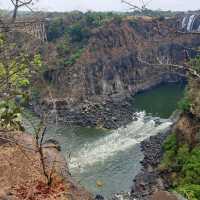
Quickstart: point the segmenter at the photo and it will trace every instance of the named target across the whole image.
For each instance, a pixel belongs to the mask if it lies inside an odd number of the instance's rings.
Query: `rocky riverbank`
[[[164,191],[169,189],[170,184],[166,178],[166,174],[161,174],[157,169],[160,163],[163,156],[163,151],[162,146],[164,142],[172,130],[174,125],[178,120],[180,116],[180,112],[176,111],[171,117],[172,122],[173,122],[172,126],[168,128],[165,132],[159,133],[158,135],[152,136],[148,139],[142,142],[141,145],[141,149],[144,154],[144,158],[142,162],[141,161],[142,167],[142,169],[140,173],[135,177],[134,182],[131,193],[131,198],[134,199],[145,200],[149,200],[152,196],[152,195],[158,191]]]
[[[74,104],[68,103],[67,99],[42,100],[44,101],[36,104],[34,102],[33,107],[34,112],[41,116],[45,113],[48,113],[48,119],[49,123],[53,123],[57,122],[85,127],[97,127],[109,129],[116,129],[125,125],[132,121],[135,110],[133,104],[133,98],[129,97],[123,97],[125,98],[114,96],[116,97],[102,98],[98,98],[87,100]]]
[[[144,158],[142,162],[141,160],[142,168],[142,169],[140,173],[135,177],[133,181],[134,183],[130,193],[121,193],[114,195],[113,199],[111,200],[136,200],[134,199],[141,200],[150,200],[151,197],[156,191],[161,190],[166,190],[168,187],[168,185],[163,179],[159,173],[156,169],[161,160],[163,153],[162,149],[162,145],[164,141],[169,134],[171,130],[167,130],[167,131],[163,133],[159,133],[159,134],[155,136],[151,136],[150,138],[146,140],[141,143],[141,149],[144,154]]]
[[[156,169],[156,168],[159,164],[161,161],[163,153],[162,146],[163,143],[170,132],[170,130],[167,130],[166,132],[158,134],[158,135],[150,137],[148,140],[142,142],[141,144],[141,148],[144,154],[144,159],[141,163],[143,167],[141,172],[135,177],[134,181],[134,185],[131,192],[131,197],[134,198],[144,200],[149,200],[150,196],[158,190],[164,190],[168,189],[168,183],[163,179],[161,175]]]
[[[141,162],[142,168],[141,172],[135,177],[133,181],[134,183],[130,193],[121,193],[114,195],[113,199],[111,200],[162,200],[183,200],[183,198],[176,194],[172,194],[166,191],[169,189],[170,184],[167,180],[165,174],[161,174],[157,169],[157,168],[161,161],[164,152],[163,151],[162,146],[165,140],[169,134],[170,134],[174,124],[176,123],[179,118],[179,113],[175,112],[171,118],[173,125],[164,132],[157,134],[159,135],[152,136],[148,139],[142,142],[141,145],[141,149],[144,154],[144,158]]]

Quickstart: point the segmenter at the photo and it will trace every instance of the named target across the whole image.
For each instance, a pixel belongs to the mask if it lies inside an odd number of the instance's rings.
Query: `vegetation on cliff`
[[[28,101],[30,97],[31,89],[34,83],[33,76],[35,80],[39,75],[42,70],[41,58],[39,54],[32,55],[28,55],[25,51],[19,50],[16,44],[9,41],[9,35],[2,35],[1,33],[0,38],[0,128],[16,130],[22,130],[23,128],[21,124],[21,116],[23,106],[25,106]]]
[[[184,97],[179,104],[179,109],[181,109],[183,113],[180,119],[177,123],[174,129],[174,133],[169,136],[163,145],[164,153],[163,159],[159,167],[159,170],[168,174],[171,184],[171,189],[175,190],[185,196],[189,200],[200,200],[200,135],[200,104],[199,79],[195,79],[194,77],[189,77],[189,81],[187,89]],[[197,57],[190,62],[195,70],[199,73],[200,65],[200,57]]]
[[[9,40],[10,33],[4,35],[0,35],[0,172],[1,176],[0,177],[0,199],[13,199],[20,200],[31,199],[36,200],[65,199],[90,200],[92,199],[91,195],[82,188],[75,184],[72,180],[65,160],[58,151],[59,149],[55,144],[44,142],[44,135],[46,130],[44,118],[39,124],[40,125],[33,124],[34,134],[35,135],[25,134],[22,119],[23,109],[29,102],[33,95],[32,90],[35,89],[34,85],[43,71],[43,66],[40,54],[36,54],[30,55],[21,49],[18,49],[17,45]]]
[[[178,142],[175,134],[171,134],[165,142],[163,147],[165,151],[165,153],[161,164],[159,167],[160,171],[167,170],[170,174],[170,179],[172,183],[172,189],[173,189],[182,194],[189,200],[199,200],[200,194],[200,147],[199,145],[190,150],[190,148],[188,144],[178,144]]]

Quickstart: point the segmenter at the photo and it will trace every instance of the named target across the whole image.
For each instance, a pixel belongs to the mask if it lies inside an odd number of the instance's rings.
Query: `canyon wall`
[[[200,47],[200,39],[198,35],[178,33],[177,30],[181,30],[181,22],[186,20],[182,17],[164,19],[164,18],[135,17],[131,16],[113,20],[107,23],[103,27],[92,29],[90,38],[79,59],[72,66],[68,66],[64,68],[51,70],[46,73],[46,79],[50,81],[53,87],[53,96],[49,97],[46,93],[40,102],[44,111],[51,110],[55,110],[60,121],[78,121],[79,125],[85,124],[89,125],[92,124],[97,125],[114,118],[119,115],[119,125],[123,122],[121,115],[126,112],[129,103],[127,100],[130,96],[153,87],[162,83],[176,82],[185,80],[186,74],[184,70],[170,66],[170,64],[182,64],[188,61],[189,57],[194,57],[196,54],[195,48]],[[124,118],[132,119],[132,111]],[[122,110],[123,113],[117,112],[111,112],[114,110]],[[35,110],[40,113],[41,107]],[[113,126],[103,124],[107,128]]]
[[[191,49],[194,47],[198,47],[200,43],[199,37],[191,35],[185,34],[180,35],[175,32],[175,26],[179,26],[175,19],[161,20],[156,20],[145,18],[141,18],[135,19],[131,18],[120,21],[115,20],[98,29],[93,30],[88,44],[79,60],[74,65],[59,72],[55,71],[51,74],[54,85],[61,93],[61,97],[69,97],[75,101],[93,96],[109,96],[133,94],[164,82],[173,82],[180,81],[184,76],[184,71],[173,69],[167,64],[183,64],[191,56],[195,56],[195,51]]]

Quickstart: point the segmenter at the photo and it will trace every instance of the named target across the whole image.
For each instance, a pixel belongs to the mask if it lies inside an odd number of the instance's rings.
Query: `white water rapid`
[[[141,112],[136,114],[137,119],[126,126],[110,132],[108,135],[103,137],[92,143],[86,143],[76,154],[72,156],[69,166],[72,169],[78,167],[81,171],[89,166],[93,165],[98,162],[103,162],[108,158],[113,156],[119,152],[122,152],[132,147],[138,143],[153,135],[155,135],[169,128],[172,123],[170,120],[161,120],[157,126],[155,118],[150,117],[146,117],[145,112]]]

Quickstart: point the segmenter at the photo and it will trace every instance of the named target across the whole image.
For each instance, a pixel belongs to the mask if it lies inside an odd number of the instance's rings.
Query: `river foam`
[[[108,158],[113,156],[119,152],[123,152],[151,136],[159,133],[160,132],[164,131],[171,126],[172,122],[169,120],[159,120],[159,125],[157,122],[159,118],[147,117],[145,112],[140,112],[135,114],[136,120],[135,120],[126,126],[112,131],[105,136],[92,143],[86,143],[74,156],[73,154],[69,165],[70,169],[77,168],[77,167],[82,170],[87,169],[88,166],[92,166],[98,162],[105,162]]]

